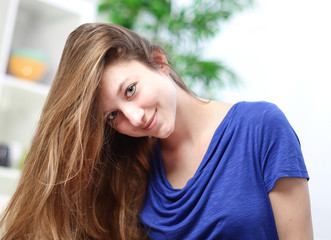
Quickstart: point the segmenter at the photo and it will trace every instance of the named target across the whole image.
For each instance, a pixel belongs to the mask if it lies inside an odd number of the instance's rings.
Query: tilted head
[[[65,46],[56,78],[51,89],[51,94],[56,97],[56,104],[66,106],[64,105],[81,108],[81,113],[88,111],[96,111],[95,106],[100,105],[98,102],[98,88],[104,69],[106,65],[122,61],[135,60],[142,63],[151,69],[158,70],[162,65],[167,64],[162,59],[163,52],[161,48],[151,43],[134,32],[127,29],[121,26],[107,23],[92,23],[81,25],[75,30],[69,36]],[[192,93],[173,69],[169,66],[171,68],[170,75],[174,82],[188,93]],[[96,112],[92,115],[95,117]]]

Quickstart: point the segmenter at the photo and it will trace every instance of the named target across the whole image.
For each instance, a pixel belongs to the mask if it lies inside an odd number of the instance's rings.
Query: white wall
[[[284,112],[299,136],[310,176],[309,184],[310,188],[315,240],[331,239],[331,146],[331,15],[331,0],[255,0],[255,7],[238,14],[225,25],[220,34],[209,46],[206,55],[222,60],[239,74],[245,85],[239,89],[229,89],[220,92],[220,99],[232,102],[243,100],[264,100],[276,103]]]

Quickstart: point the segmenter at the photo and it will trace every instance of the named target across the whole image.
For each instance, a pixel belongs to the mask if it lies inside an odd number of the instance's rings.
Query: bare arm
[[[280,178],[276,183],[274,187],[270,192],[269,195],[270,200],[275,219],[278,234],[280,240],[296,239],[305,240],[309,240],[313,239],[313,231],[311,215],[309,193],[307,180],[302,178]]]

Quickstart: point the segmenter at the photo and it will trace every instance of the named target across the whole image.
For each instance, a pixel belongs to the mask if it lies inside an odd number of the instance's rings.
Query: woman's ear
[[[152,60],[157,64],[159,69],[167,76],[168,76],[170,72],[170,68],[167,61],[166,57],[161,49],[157,49],[153,51]]]

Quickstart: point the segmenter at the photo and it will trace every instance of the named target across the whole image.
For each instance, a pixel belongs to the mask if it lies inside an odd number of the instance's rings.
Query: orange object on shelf
[[[17,50],[12,52],[9,59],[8,66],[8,70],[10,74],[16,77],[24,79],[31,81],[37,81],[41,79],[44,75],[47,67],[46,62],[46,56],[42,53],[31,50]]]

